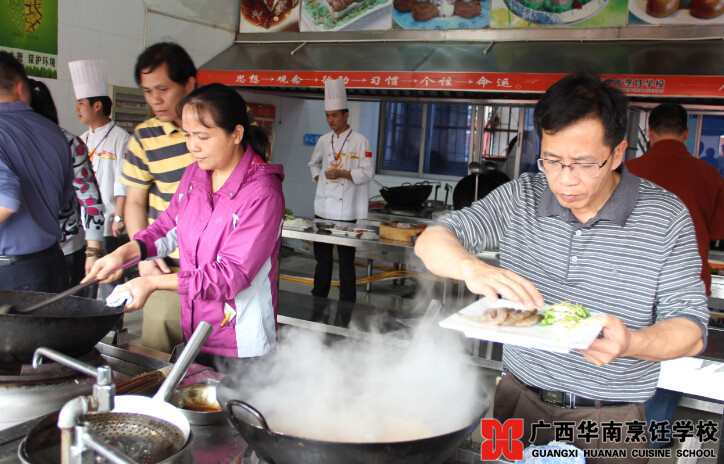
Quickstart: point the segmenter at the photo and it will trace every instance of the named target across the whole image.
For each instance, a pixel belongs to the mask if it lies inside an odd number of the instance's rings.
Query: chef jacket
[[[312,178],[319,176],[314,205],[315,215],[328,219],[337,220],[353,220],[367,218],[368,214],[369,182],[374,178],[374,166],[371,148],[370,144],[366,137],[350,128],[338,136],[332,131],[319,137],[309,164]],[[327,179],[324,173],[328,170],[333,168],[350,171],[352,180],[343,178],[335,179]]]
[[[121,176],[125,159],[126,148],[130,138],[129,134],[113,122],[109,123],[95,130],[89,130],[80,136],[86,144],[99,187],[101,191],[101,196],[105,210],[104,236],[108,237],[112,236],[113,215],[120,215],[116,210],[116,196],[127,196],[127,187],[121,180]]]

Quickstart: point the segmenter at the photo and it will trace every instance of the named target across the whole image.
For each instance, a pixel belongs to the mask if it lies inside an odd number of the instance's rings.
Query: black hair
[[[23,66],[15,57],[13,54],[4,51],[0,51],[0,90],[9,93],[13,91],[13,88],[20,79],[27,84],[28,82],[28,78]]]
[[[188,105],[194,109],[199,120],[202,125],[209,127],[206,122],[210,118],[214,125],[222,129],[230,135],[235,129],[237,125],[241,125],[245,131],[242,140],[244,148],[248,145],[254,149],[259,146],[256,139],[259,135],[256,131],[250,130],[250,125],[247,114],[247,104],[241,95],[231,87],[218,83],[213,83],[197,88],[179,102],[176,109],[178,114],[182,116],[184,107]]]
[[[688,124],[688,115],[683,106],[673,103],[663,103],[654,108],[649,115],[648,125],[653,131],[660,135],[669,134],[680,136],[686,131]]]
[[[140,87],[141,83],[141,74],[153,72],[157,68],[165,63],[168,69],[168,75],[171,80],[179,84],[184,85],[187,83],[190,77],[196,77],[196,69],[193,61],[185,50],[179,45],[175,43],[165,42],[160,42],[148,47],[138,56],[134,71],[135,80]]]
[[[259,155],[267,161],[267,150],[269,138],[265,130],[261,127],[254,125],[250,125],[248,129],[251,134],[249,138],[249,143],[253,151]]]
[[[603,81],[593,73],[586,71],[578,71],[564,77],[552,85],[543,95],[535,106],[534,115],[534,122],[537,135],[542,138],[543,133],[554,134],[582,120],[592,118],[600,121],[604,129],[604,143],[612,150],[622,142],[626,135],[628,118],[626,97],[621,91],[615,88],[610,80]]]
[[[52,121],[56,124],[59,124],[58,114],[52,95],[47,87],[43,82],[33,79],[29,79],[29,83],[31,92],[31,106],[34,111]]]
[[[96,97],[88,97],[89,104],[91,107],[97,102],[101,102],[102,106],[102,111],[106,117],[110,117],[111,114],[112,104],[110,97],[106,96],[100,96]]]

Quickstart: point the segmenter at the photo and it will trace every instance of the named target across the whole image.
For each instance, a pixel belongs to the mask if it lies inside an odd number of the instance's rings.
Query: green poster
[[[0,50],[12,53],[24,66],[29,76],[52,78],[57,78],[58,30],[58,0],[0,0]]]

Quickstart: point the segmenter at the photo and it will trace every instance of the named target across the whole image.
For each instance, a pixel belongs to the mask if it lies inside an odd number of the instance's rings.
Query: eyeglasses
[[[612,151],[605,161],[600,165],[596,163],[572,163],[567,165],[555,160],[540,158],[537,161],[537,165],[542,172],[555,176],[561,173],[566,166],[571,170],[572,175],[581,178],[590,178],[597,177],[600,173],[600,168],[605,166],[613,153]]]

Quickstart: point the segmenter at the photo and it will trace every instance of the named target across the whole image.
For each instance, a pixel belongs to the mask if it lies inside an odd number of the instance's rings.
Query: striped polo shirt
[[[570,210],[561,206],[550,189],[544,174],[523,174],[519,179],[505,184],[468,208],[453,212],[441,219],[439,223],[453,230],[464,247],[472,253],[498,248],[500,252],[500,265],[530,280],[540,292],[547,304],[570,301],[583,304],[595,313],[607,313],[619,317],[630,330],[637,330],[669,318],[680,317],[692,320],[700,327],[706,340],[709,312],[703,283],[700,278],[700,261],[693,224],[687,209],[677,197],[652,183],[634,176],[624,169],[620,182],[607,202],[596,215],[585,224],[580,223]],[[599,367],[589,362],[578,351],[562,354],[504,345],[503,364],[522,382],[545,389],[568,392],[588,398],[615,401],[642,402],[649,398],[656,388],[660,364],[628,357],[615,359],[610,363]]]
[[[187,166],[194,162],[194,158],[187,149],[184,132],[180,128],[171,122],[165,123],[156,118],[151,118],[138,125],[127,146],[126,162],[123,169],[122,180],[127,186],[148,190],[148,217],[150,225],[167,208],[177,188],[183,174]],[[179,263],[177,249],[167,259],[167,263],[177,272]]]

